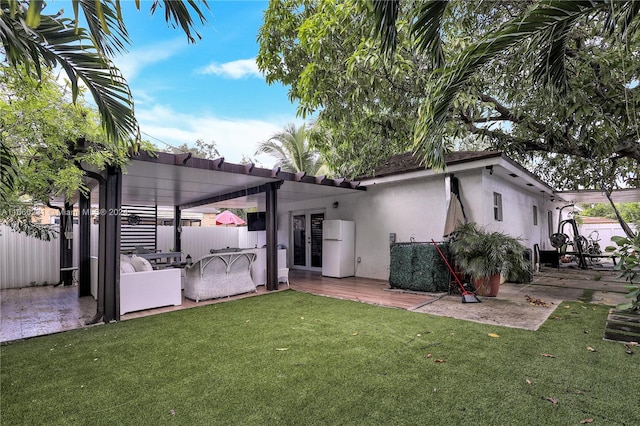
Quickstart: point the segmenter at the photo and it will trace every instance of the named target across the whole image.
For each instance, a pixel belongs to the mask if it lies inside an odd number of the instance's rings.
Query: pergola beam
[[[184,204],[178,206],[182,209],[185,209],[226,201],[233,199],[266,192],[272,183],[265,184],[228,193],[205,198]],[[278,189],[283,181],[272,182],[278,184]]]

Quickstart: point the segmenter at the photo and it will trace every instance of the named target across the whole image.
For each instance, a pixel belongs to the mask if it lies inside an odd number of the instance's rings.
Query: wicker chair
[[[288,287],[290,287],[288,275],[289,275],[289,268],[279,268],[278,271],[278,283],[286,283]]]
[[[256,291],[256,287],[250,275],[251,266],[256,257],[254,253],[247,253],[238,252],[234,253],[223,253],[208,255],[202,258],[185,268],[185,274],[184,297],[197,301],[225,297]]]

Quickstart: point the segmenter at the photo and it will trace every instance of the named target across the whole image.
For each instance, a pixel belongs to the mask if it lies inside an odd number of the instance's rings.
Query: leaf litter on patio
[[[537,298],[532,297],[528,295],[525,295],[525,298],[530,305],[534,306],[551,307],[551,304],[544,301],[543,299]]]

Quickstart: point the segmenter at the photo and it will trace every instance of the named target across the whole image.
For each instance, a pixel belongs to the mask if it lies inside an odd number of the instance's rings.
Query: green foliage
[[[454,238],[450,244],[456,265],[467,274],[476,279],[485,277],[500,273],[506,276],[521,276],[530,268],[530,264],[526,262],[524,256],[525,248],[518,239],[499,232],[488,232],[473,222],[457,226]]]
[[[312,144],[321,151],[331,169],[344,176],[358,175],[375,167],[377,160],[409,149],[412,129],[416,116],[416,98],[423,96],[428,83],[428,75],[420,70],[418,65],[410,60],[411,50],[404,47],[398,49],[404,56],[396,55],[397,67],[390,67],[379,53],[379,44],[370,39],[371,27],[369,11],[364,2],[347,2],[290,0],[283,2],[270,2],[259,35],[260,47],[257,62],[269,82],[280,82],[290,86],[289,97],[299,103],[298,113],[305,117],[313,113],[317,115],[316,124],[311,131]],[[406,27],[399,32],[399,37],[407,37]]]
[[[137,150],[140,145],[138,125],[134,115],[132,95],[126,82],[111,60],[114,54],[123,52],[129,40],[119,1],[72,0],[74,19],[67,18],[58,10],[51,14],[42,0],[0,0],[0,49],[5,59],[0,71],[0,222],[8,223],[13,229],[44,239],[52,238],[49,228],[32,223],[30,215],[34,204],[47,204],[51,195],[64,193],[70,198],[78,190],[86,190],[82,181],[83,173],[77,164],[84,163],[102,169],[107,165],[121,166],[126,162],[128,149]],[[150,8],[152,14],[159,8],[165,7],[165,21],[181,28],[191,43],[201,36],[194,29],[192,13],[203,23],[205,19],[201,8],[208,9],[206,1],[154,1]],[[52,69],[58,67],[66,74],[68,87],[62,92],[52,75]],[[83,85],[98,108],[99,118],[83,104]],[[28,195],[27,202],[21,195]]]
[[[391,247],[390,268],[390,272],[389,283],[392,288],[429,292],[443,292],[448,291],[451,278],[450,273],[446,265],[433,245],[429,244],[396,244]],[[448,250],[447,245],[441,245],[440,247],[447,257]]]
[[[451,120],[458,121],[474,134],[491,137],[493,141],[507,140],[505,144],[516,144],[514,151],[560,154],[602,162],[614,157],[630,158],[640,162],[640,151],[637,147],[639,92],[631,87],[638,74],[638,29],[640,25],[640,9],[634,1],[611,2],[605,1],[541,1],[530,4],[523,2],[484,3],[489,5],[489,14],[512,7],[510,20],[488,31],[476,31],[477,38],[447,59],[447,65],[436,73],[432,93],[422,102],[415,134],[415,150],[421,150],[427,163],[443,166],[444,140]],[[426,25],[436,28],[429,33],[436,43],[419,42],[422,48],[440,47],[441,33],[448,34],[443,19],[423,19],[434,11],[430,8],[423,8],[415,16],[413,31],[419,34]],[[395,39],[394,27],[390,26],[381,27],[379,32],[383,40]],[[539,104],[552,111],[541,119],[528,111]],[[478,100],[469,109],[460,107],[460,99],[470,94]],[[382,7],[376,2],[376,16],[385,15],[387,20],[393,20],[389,7]],[[469,8],[457,2],[448,2],[448,6],[457,15]],[[472,114],[483,103],[490,105],[491,114]],[[526,129],[533,130],[533,137],[523,137],[517,134]],[[486,15],[472,10],[471,15],[481,22]],[[521,127],[520,131],[510,131],[513,126]],[[594,137],[592,132],[600,133],[601,137]]]
[[[254,155],[263,154],[267,154],[273,156],[277,161],[275,165],[281,167],[282,170],[292,172],[305,172],[310,175],[315,175],[326,169],[323,158],[317,151],[312,148],[309,138],[309,133],[306,128],[305,124],[299,127],[291,123],[285,127],[284,131],[276,133],[267,140],[259,143],[258,148]]]
[[[409,286],[412,281],[413,261],[413,251],[411,246],[401,245],[397,244],[390,247],[390,270],[389,283],[391,288],[404,288],[405,286]]]
[[[3,150],[3,169],[7,168],[11,172],[3,175],[0,190],[0,221],[9,224],[12,228],[40,238],[49,239],[52,235],[50,228],[31,223],[32,212],[36,205],[46,205],[52,195],[64,194],[70,198],[78,191],[86,190],[82,178],[85,174],[78,164],[93,165],[100,169],[107,164],[124,165],[128,159],[128,150],[120,144],[113,143],[106,137],[94,112],[79,102],[72,103],[68,91],[58,85],[52,74],[44,69],[40,81],[32,78],[22,70],[4,66],[0,70],[0,85],[2,92],[0,99],[0,144]],[[4,164],[5,158],[10,162]]]
[[[592,206],[586,203],[580,206],[584,209],[580,214],[581,216],[594,217],[605,217],[613,219],[617,219],[617,218],[612,206],[608,203],[597,203]],[[637,203],[615,203],[621,215],[626,222],[640,224],[640,203],[636,202]]]
[[[636,311],[640,310],[640,233],[637,233],[634,238],[630,238],[615,236],[611,239],[618,245],[617,249],[611,246],[606,247],[606,251],[611,252],[620,257],[615,269],[621,271],[620,277],[624,278],[629,284],[626,288],[629,292],[626,297],[632,300],[628,303],[621,304],[616,307],[621,310],[629,310]]]
[[[631,84],[640,74],[639,42],[637,8],[630,2],[571,2],[372,1],[379,14],[374,18],[362,2],[347,2],[290,0],[285,2],[271,2],[259,35],[260,49],[257,62],[269,81],[290,85],[290,99],[299,101],[299,114],[317,113],[317,134],[311,137],[334,171],[349,176],[366,174],[391,155],[413,150],[424,158],[426,166],[443,166],[444,151],[469,147],[502,150],[559,189],[598,188],[621,185],[638,186],[640,88]],[[382,40],[370,37],[371,32],[383,32]],[[394,46],[382,54],[381,45]]]
[[[14,186],[16,182],[17,172],[17,160],[15,156],[8,146],[0,138],[0,201],[5,201],[9,195],[14,191]]]
[[[157,151],[176,154],[185,153],[192,153],[194,157],[208,159],[217,159],[221,156],[216,146],[216,142],[212,140],[209,144],[203,140],[197,139],[194,146],[190,146],[185,143],[176,147],[170,146],[166,146],[162,148],[154,147]]]
[[[12,230],[47,242],[58,235],[58,230],[53,226],[49,224],[42,224],[38,222],[40,209],[30,203],[23,201],[13,196],[8,199],[0,200],[0,222],[9,226]]]

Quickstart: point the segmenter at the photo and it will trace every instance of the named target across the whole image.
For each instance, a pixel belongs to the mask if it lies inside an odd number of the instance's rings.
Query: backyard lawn
[[[449,424],[454,425],[505,424],[639,424],[638,391],[640,380],[640,346],[629,356],[622,344],[602,341],[607,307],[576,303],[562,304],[537,332],[499,327],[287,291],[31,339],[1,346],[0,423],[8,425],[62,424],[121,425],[150,425],[170,423],[187,425],[248,424],[336,425],[341,424]]]

